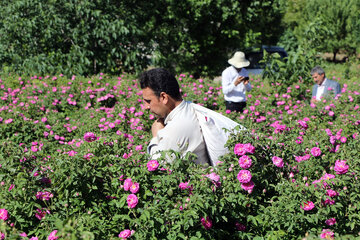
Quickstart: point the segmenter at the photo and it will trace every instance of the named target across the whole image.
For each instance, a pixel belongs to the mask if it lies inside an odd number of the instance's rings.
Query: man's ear
[[[161,92],[160,95],[160,100],[163,104],[167,104],[169,100],[169,95],[164,92]]]

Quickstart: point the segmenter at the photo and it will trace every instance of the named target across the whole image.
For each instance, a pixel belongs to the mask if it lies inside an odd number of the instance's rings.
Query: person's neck
[[[321,86],[325,83],[326,79],[327,78],[322,79],[324,80],[318,85]]]
[[[176,106],[174,108],[181,104],[183,100],[183,99],[179,100],[175,100],[174,102],[174,106]]]

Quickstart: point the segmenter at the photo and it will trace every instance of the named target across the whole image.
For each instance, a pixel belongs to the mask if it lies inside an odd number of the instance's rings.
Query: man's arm
[[[233,91],[234,89],[240,82],[239,78],[236,78],[232,79],[230,72],[225,70],[222,74],[222,90],[224,94],[225,95]]]
[[[341,88],[340,84],[336,82],[336,85],[334,90],[335,96],[341,93]]]

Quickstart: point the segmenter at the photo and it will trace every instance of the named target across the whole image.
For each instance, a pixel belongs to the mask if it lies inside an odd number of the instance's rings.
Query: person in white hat
[[[224,95],[225,101],[226,109],[232,111],[242,112],[246,105],[246,92],[251,91],[251,85],[249,81],[249,76],[247,70],[244,68],[250,65],[250,62],[245,58],[245,54],[241,51],[237,51],[234,55],[228,62],[231,66],[227,67],[222,73],[222,90]]]

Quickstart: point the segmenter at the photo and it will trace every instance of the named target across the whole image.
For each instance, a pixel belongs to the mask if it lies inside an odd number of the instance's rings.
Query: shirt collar
[[[164,120],[164,123],[165,125],[169,122],[174,118],[176,114],[185,108],[185,100],[181,100],[183,101],[177,106],[168,114]]]
[[[322,87],[326,85],[325,84],[327,80],[327,78],[325,78],[321,85],[318,86]]]

